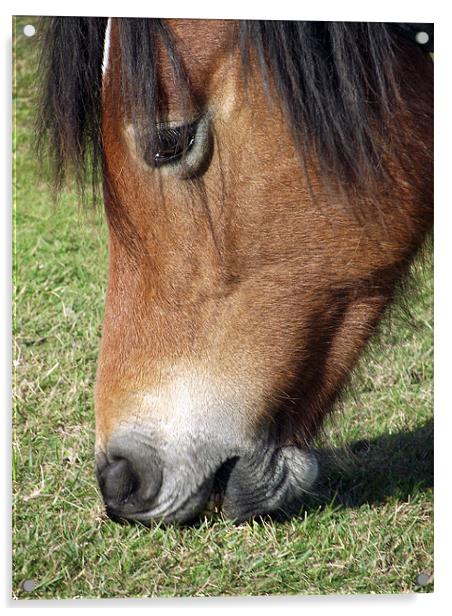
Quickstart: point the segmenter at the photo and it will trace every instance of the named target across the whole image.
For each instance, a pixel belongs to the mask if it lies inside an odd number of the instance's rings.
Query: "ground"
[[[13,596],[17,598],[68,598],[298,594],[431,592],[433,587],[433,337],[432,333],[433,275],[429,248],[413,268],[414,284],[403,310],[395,310],[386,320],[378,338],[359,365],[350,389],[318,445],[322,462],[322,478],[298,517],[288,522],[252,521],[236,526],[219,515],[210,515],[191,528],[114,524],[105,516],[94,474],[94,418],[92,398],[106,278],[106,231],[101,213],[80,208],[75,192],[66,190],[57,204],[51,202],[48,172],[39,169],[32,149],[34,88],[38,38],[24,36],[23,27],[31,22],[39,28],[36,18],[20,18],[15,22],[14,123],[14,392],[13,425]],[[421,585],[420,573],[427,573],[427,585]]]

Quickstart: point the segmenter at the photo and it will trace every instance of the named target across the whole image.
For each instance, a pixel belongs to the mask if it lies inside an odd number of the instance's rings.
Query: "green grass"
[[[350,392],[327,427],[328,449],[322,449],[323,478],[298,519],[284,523],[266,520],[260,523],[253,521],[236,526],[217,515],[203,519],[198,526],[187,528],[114,524],[104,514],[94,474],[94,418],[92,396],[106,277],[106,228],[101,218],[80,208],[75,193],[65,192],[58,206],[51,203],[47,173],[38,170],[30,145],[33,135],[33,104],[37,40],[21,34],[25,23],[37,23],[35,18],[19,18],[15,25],[15,99],[14,318],[13,545],[13,597],[18,598],[68,598],[232,595],[430,592],[434,586],[416,587],[416,576],[421,572],[433,573],[433,453],[432,326],[433,274],[429,262],[415,268],[416,295],[410,298],[411,318],[396,318],[385,323],[381,337],[359,365]],[[23,591],[23,581],[33,579],[37,585],[33,592]]]

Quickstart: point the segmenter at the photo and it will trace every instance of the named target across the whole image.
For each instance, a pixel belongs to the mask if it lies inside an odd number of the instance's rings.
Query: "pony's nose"
[[[145,464],[138,464],[133,460],[123,457],[117,457],[109,463],[104,455],[102,459],[98,459],[97,468],[98,481],[108,512],[121,517],[126,517],[149,509],[161,485],[162,473],[156,460],[147,460]]]

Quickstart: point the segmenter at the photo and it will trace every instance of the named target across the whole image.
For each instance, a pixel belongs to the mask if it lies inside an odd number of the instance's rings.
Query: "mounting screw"
[[[424,45],[428,43],[429,41],[429,36],[427,32],[421,31],[416,33],[416,42],[419,44]]]
[[[25,580],[22,585],[23,590],[27,592],[31,592],[35,589],[37,585],[35,581],[36,580],[30,579],[26,580]]]
[[[30,37],[34,36],[36,32],[36,29],[33,25],[29,24],[23,28],[23,31],[25,35],[25,36]]]
[[[426,586],[431,580],[431,576],[428,574],[423,572],[418,574],[415,581],[416,585],[421,586]]]

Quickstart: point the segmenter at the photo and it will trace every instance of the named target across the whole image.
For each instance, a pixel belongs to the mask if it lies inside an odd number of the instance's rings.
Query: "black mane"
[[[397,66],[400,40],[394,27],[383,23],[259,21],[241,21],[237,30],[237,42],[240,46],[244,72],[249,77],[255,57],[270,98],[276,92],[295,143],[303,158],[312,153],[319,157],[325,171],[352,184],[375,177],[380,173],[378,148],[375,138],[376,129],[382,136],[389,128],[391,115],[399,98],[400,71]],[[38,143],[46,148],[53,163],[58,188],[69,171],[74,172],[81,188],[88,180],[96,186],[102,161],[100,118],[103,45],[107,20],[103,18],[54,17],[44,19],[45,32],[41,67],[44,74],[38,128]],[[147,119],[152,140],[159,111],[160,97],[154,44],[159,37],[164,43],[180,88],[190,96],[190,86],[184,72],[183,59],[179,58],[169,30],[163,19],[121,18],[119,22],[124,94],[130,111]],[[413,44],[413,53],[421,53]]]

